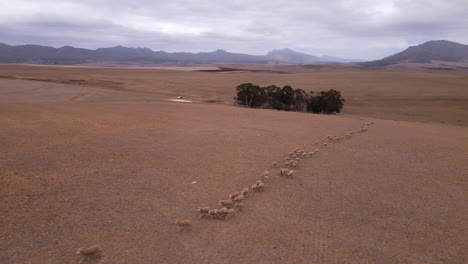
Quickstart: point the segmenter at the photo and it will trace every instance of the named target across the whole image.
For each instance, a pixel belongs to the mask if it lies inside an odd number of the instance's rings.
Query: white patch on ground
[[[192,100],[177,99],[169,99],[169,101],[179,102],[188,103],[192,103]]]

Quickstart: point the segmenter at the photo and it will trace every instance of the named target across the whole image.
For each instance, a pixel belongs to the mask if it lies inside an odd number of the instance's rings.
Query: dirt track
[[[466,203],[468,140],[468,129],[461,127],[379,120],[368,131],[320,149],[319,156],[301,161],[292,180],[282,178],[274,171],[264,193],[251,195],[245,202],[245,210],[228,221],[198,220],[197,206],[215,207],[218,199],[226,199],[229,193],[254,183],[271,163],[295,148],[313,149],[312,142],[328,135],[341,135],[360,126],[361,120],[355,118],[247,109],[220,105],[146,102],[9,102],[0,102],[0,200],[0,263],[77,263],[81,259],[73,253],[78,247],[99,243],[104,251],[103,263],[466,263],[468,259]],[[193,221],[193,231],[181,232],[173,223],[176,219],[189,219]],[[98,259],[83,263],[99,263]]]

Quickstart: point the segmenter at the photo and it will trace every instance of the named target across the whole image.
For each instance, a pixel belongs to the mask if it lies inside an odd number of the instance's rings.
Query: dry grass
[[[53,67],[38,67],[15,65],[1,65],[0,70],[0,77],[37,80],[111,89],[118,91],[130,92],[170,98],[180,95],[192,100],[202,102],[215,100],[232,101],[235,94],[235,88],[239,83],[249,82],[261,85],[289,85],[309,91],[317,91],[331,89],[341,90],[347,100],[343,114],[363,115],[387,119],[429,122],[437,122],[464,126],[468,126],[468,71],[439,72],[435,71],[357,71],[343,72],[339,71],[287,74],[250,72],[214,73],[125,68],[91,68]]]

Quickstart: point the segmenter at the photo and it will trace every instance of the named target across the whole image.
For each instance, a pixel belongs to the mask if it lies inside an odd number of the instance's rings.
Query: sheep
[[[210,210],[209,207],[199,207],[197,210],[200,214],[199,218],[207,217]]]
[[[327,147],[325,146],[329,145],[327,143],[323,143],[323,146]]]
[[[246,196],[248,194],[249,188],[248,187],[244,187],[242,191],[241,190],[241,195]]]
[[[95,245],[93,246],[87,247],[83,247],[79,248],[76,252],[77,255],[82,255],[82,258],[79,262],[79,264],[85,259],[89,260],[91,258],[101,257],[101,250],[99,245]]]
[[[265,170],[263,176],[269,176],[269,173],[271,173],[267,170]]]
[[[269,180],[269,176],[263,176],[262,179],[263,182],[265,182]]]
[[[241,194],[240,193],[240,192],[237,191],[229,195],[230,198],[233,199]]]
[[[239,203],[235,203],[234,208],[236,211],[241,211],[243,207],[243,202],[237,202]]]
[[[101,250],[100,245],[96,245],[88,247],[83,247],[79,248],[76,252],[77,255],[82,255],[83,257],[83,259],[79,262],[81,263],[84,258],[96,257],[101,255]]]
[[[211,209],[213,210],[209,210],[208,215],[212,218],[216,218],[218,215],[218,209]]]
[[[225,220],[228,220],[231,216],[235,216],[236,210],[234,209],[228,209],[227,211]]]
[[[293,162],[292,165],[293,168],[296,168],[298,164],[297,162]]]
[[[238,203],[236,202],[243,202],[241,201],[245,200],[245,196],[241,195],[237,196],[234,200],[234,202]]]
[[[293,178],[292,177],[294,173],[294,171],[293,170],[289,170],[289,172],[285,175],[288,176],[289,178]]]
[[[287,168],[283,168],[280,170],[280,174],[282,175],[286,175],[287,174],[289,170]]]
[[[309,152],[308,154],[311,158],[313,156],[314,152]]]
[[[289,160],[288,162],[284,162],[284,166],[288,167],[290,164]]]
[[[275,162],[272,162],[272,167],[276,167],[277,165],[277,161],[273,161]]]
[[[307,156],[307,154],[306,153],[302,153],[302,158],[306,158]]]
[[[260,192],[264,190],[264,183],[260,183],[256,185],[253,185],[252,188],[255,192]]]
[[[226,219],[228,210],[226,207],[224,207],[222,208],[217,210],[217,218],[220,219]]]
[[[319,149],[315,149],[315,153],[318,153],[319,151]]]
[[[291,156],[293,155],[293,152],[289,152],[288,155]]]
[[[227,207],[231,207],[233,204],[233,200],[219,200],[218,203],[223,206]]]
[[[175,224],[177,224],[180,228],[180,230],[186,230],[191,228],[191,221],[189,220],[176,220]]]

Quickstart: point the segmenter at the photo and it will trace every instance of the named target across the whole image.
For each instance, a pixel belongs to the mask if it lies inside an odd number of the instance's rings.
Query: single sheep
[[[248,194],[249,188],[248,187],[244,187],[242,191],[241,192],[242,195],[245,196]]]
[[[225,220],[228,220],[230,217],[235,216],[236,210],[234,209],[228,209],[227,211]]]
[[[236,211],[241,211],[243,207],[243,202],[237,202],[239,203],[235,203],[234,208]]]
[[[219,200],[218,203],[223,206],[227,207],[231,207],[233,204],[233,200]]]
[[[241,193],[237,191],[233,193],[228,196],[232,199],[234,199],[241,194]]]
[[[282,168],[280,171],[280,173],[282,176],[287,174],[289,170],[286,168]]]
[[[86,257],[97,255],[101,253],[101,250],[99,245],[95,245],[93,246],[87,247],[83,247],[79,248],[76,252],[77,255],[79,255],[88,256]]]
[[[199,207],[197,211],[201,214],[200,215],[199,218],[208,217],[209,214],[208,214],[210,210],[208,206],[204,207]]]
[[[209,210],[208,215],[212,218],[217,218],[218,214],[218,210],[216,209],[211,209],[213,210]]]
[[[225,220],[227,216],[228,209],[225,207],[222,208],[217,210],[217,218],[219,219],[223,219]]]
[[[191,228],[191,221],[189,220],[176,220],[175,224],[177,224],[181,229],[179,230],[186,230]]]
[[[76,252],[77,255],[82,255],[82,259],[79,262],[79,264],[81,264],[83,260],[87,259],[88,260],[92,258],[96,258],[101,257],[101,250],[99,245],[95,245],[93,246],[87,247],[83,247],[79,248]]]
[[[277,161],[273,161],[275,162],[272,162],[272,167],[276,167],[277,165]]]
[[[245,200],[245,196],[241,195],[237,196],[234,200],[237,204],[237,202],[243,202],[241,201]]]

